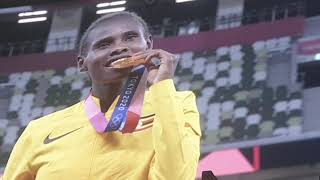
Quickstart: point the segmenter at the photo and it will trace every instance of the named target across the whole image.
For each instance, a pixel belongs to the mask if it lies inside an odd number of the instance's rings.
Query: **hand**
[[[149,72],[148,79],[148,84],[151,85],[166,79],[173,79],[175,70],[178,62],[178,57],[175,55],[161,49],[150,49],[152,50],[148,50],[137,53],[132,56],[132,58],[139,59],[145,59],[145,64]],[[152,61],[153,58],[158,58],[160,61],[160,66],[155,66]]]

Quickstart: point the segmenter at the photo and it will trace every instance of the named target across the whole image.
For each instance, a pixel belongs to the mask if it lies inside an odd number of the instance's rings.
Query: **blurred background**
[[[135,12],[148,22],[155,39],[155,46],[180,55],[182,59],[176,69],[175,83],[178,90],[192,90],[197,96],[197,102],[201,117],[202,138],[201,143],[201,155],[197,178],[201,177],[201,171],[210,170],[221,180],[316,180],[320,174],[320,18],[320,0],[158,0],[130,0],[126,1],[72,0],[0,0],[0,6],[0,174],[2,173],[14,144],[21,133],[30,121],[77,103],[87,95],[90,89],[90,83],[85,74],[78,73],[76,66],[77,45],[81,36],[92,21],[106,13],[127,10]]]

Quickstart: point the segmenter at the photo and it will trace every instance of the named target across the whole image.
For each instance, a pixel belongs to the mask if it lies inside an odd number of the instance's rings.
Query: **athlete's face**
[[[110,63],[118,59],[131,56],[135,53],[148,49],[152,48],[152,41],[151,36],[146,39],[144,35],[144,31],[143,26],[132,18],[123,16],[118,16],[106,21],[102,22],[93,29],[90,33],[88,37],[89,44],[89,50],[87,56],[82,58],[78,62],[81,70],[87,71],[93,83],[98,84],[106,84],[115,83],[127,78],[130,69],[115,69],[110,66]]]

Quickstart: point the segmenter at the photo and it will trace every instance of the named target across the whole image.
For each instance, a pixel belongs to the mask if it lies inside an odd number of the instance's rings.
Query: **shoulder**
[[[18,151],[22,150],[28,147],[28,149],[35,149],[40,147],[44,140],[48,135],[54,131],[64,130],[65,128],[69,129],[76,128],[83,126],[83,121],[80,121],[79,117],[82,116],[81,111],[79,111],[82,106],[83,102],[79,102],[79,103],[64,109],[34,120],[30,121],[30,122],[20,136],[15,146]],[[81,118],[84,119],[86,118]]]
[[[63,119],[68,118],[68,117],[76,115],[75,113],[79,107],[80,105],[81,107],[82,102],[80,102],[76,104],[61,110],[55,112],[37,119],[33,120],[32,122],[35,124],[44,124],[49,125],[47,124],[55,123],[61,121],[63,121]]]
[[[177,91],[176,94],[176,98],[182,101],[184,105],[196,104],[196,95],[191,91]]]
[[[172,79],[168,79],[156,83],[156,84],[151,85],[149,89],[153,97],[164,98],[168,97],[166,96],[168,95],[172,95],[173,92],[173,94],[176,100],[177,100],[185,105],[193,104],[194,106],[196,103],[196,98],[195,94],[191,91],[177,91],[173,81]],[[169,93],[164,93],[166,91]]]
[[[64,109],[50,114],[34,120],[30,121],[25,131],[29,131],[33,132],[31,134],[46,132],[51,131],[51,130],[61,126],[64,126],[70,123],[74,123],[74,120],[78,119],[77,116],[81,115],[81,111],[79,112],[81,106],[84,103],[80,102],[72,106],[68,107]]]
[[[195,99],[196,98],[195,94],[191,91],[176,91],[176,96],[179,98],[183,99],[194,98]]]

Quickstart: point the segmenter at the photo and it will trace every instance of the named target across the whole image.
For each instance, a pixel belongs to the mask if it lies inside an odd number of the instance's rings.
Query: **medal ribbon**
[[[98,133],[115,131],[119,130],[123,133],[132,133],[136,128],[140,119],[140,116],[143,103],[148,72],[144,66],[140,65],[132,69],[127,80],[118,100],[115,109],[114,109],[110,120],[108,121],[105,116],[101,111],[94,101],[91,93],[86,99],[84,103],[85,107],[85,111],[91,123]]]

